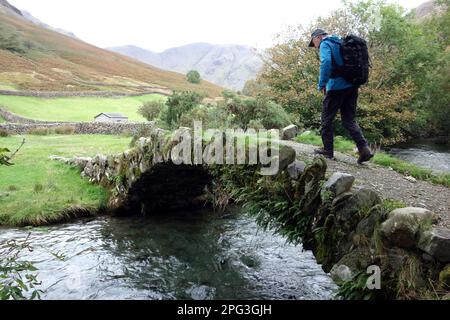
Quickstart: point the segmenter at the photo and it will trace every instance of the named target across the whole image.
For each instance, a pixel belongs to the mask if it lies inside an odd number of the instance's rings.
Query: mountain
[[[23,10],[21,10],[22,16],[31,22],[32,22],[35,24],[44,28],[52,30],[74,38],[77,38],[74,33],[64,30],[65,29],[55,28],[53,27],[44,23],[38,19],[36,18],[27,11]]]
[[[444,8],[445,5],[441,5],[435,0],[431,1],[429,1],[422,4],[413,10],[413,13],[416,19],[420,21],[430,18],[433,14],[437,13],[437,14],[441,13],[445,11]]]
[[[21,11],[15,7],[11,5],[8,1],[4,0],[0,0],[0,7],[2,7],[6,10],[8,10],[8,12],[13,13],[18,15],[22,15]]]
[[[262,65],[262,61],[257,54],[255,49],[246,46],[236,45],[216,45],[205,43],[195,43],[180,47],[172,48],[160,53],[156,53],[151,51],[134,46],[127,46],[108,48],[109,50],[123,54],[149,64],[163,69],[182,73],[184,74],[191,70],[196,70],[201,74],[202,78],[227,88],[237,90],[241,90],[247,81],[255,77]]]
[[[199,85],[189,83],[184,75],[160,69],[119,54],[93,46],[80,40],[62,34],[28,21],[19,10],[11,5],[5,0],[0,0],[0,90],[76,91],[107,91],[134,92],[139,93],[151,90],[164,90],[168,93],[172,90],[192,90],[213,97],[219,96],[222,92],[223,88],[203,80]]]

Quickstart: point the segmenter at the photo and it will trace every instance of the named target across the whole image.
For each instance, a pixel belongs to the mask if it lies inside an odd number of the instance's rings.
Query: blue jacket
[[[342,39],[338,37],[333,35],[334,36],[329,36],[323,39],[320,45],[320,76],[319,83],[318,87],[319,91],[326,87],[327,91],[341,90],[349,88],[355,86],[342,78],[330,79],[332,71],[332,54],[335,62],[338,66],[343,66],[343,60],[341,56],[340,50],[340,46],[334,42],[342,43]]]

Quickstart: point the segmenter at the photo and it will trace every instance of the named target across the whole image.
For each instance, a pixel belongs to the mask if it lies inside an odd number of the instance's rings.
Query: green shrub
[[[201,81],[201,77],[198,71],[194,70],[192,70],[187,73],[187,78],[188,82],[195,84],[199,84]]]
[[[160,113],[165,109],[165,104],[163,101],[157,100],[156,101],[152,101],[146,102],[139,108],[138,113],[143,116],[146,120],[150,121],[154,121],[155,119],[159,117]]]
[[[0,137],[7,137],[9,136],[9,132],[7,130],[3,129],[0,128]]]
[[[75,132],[75,127],[71,126],[63,126],[55,128],[55,132],[56,134],[65,135],[73,135]]]
[[[27,133],[30,135],[34,135],[43,136],[51,134],[49,128],[41,127],[39,128],[33,128],[28,130]]]
[[[201,121],[203,126],[203,128],[207,128],[213,120],[210,114],[210,108],[203,106],[197,106],[190,111],[182,115],[180,119],[180,126],[189,127],[193,127],[194,121]]]
[[[202,96],[195,92],[174,92],[173,95],[169,97],[166,103],[167,107],[161,114],[161,119],[171,127],[179,126],[181,116],[186,113],[190,111],[200,104],[202,100]]]
[[[260,121],[262,120],[251,120],[248,125],[248,129],[249,128],[256,130],[263,129],[265,128],[262,122]]]
[[[223,106],[229,114],[233,115],[233,124],[245,129],[247,128],[252,120],[258,121],[267,129],[280,129],[292,123],[291,118],[287,112],[281,106],[270,100],[262,97],[252,98],[242,98],[229,92],[224,92],[225,101]]]

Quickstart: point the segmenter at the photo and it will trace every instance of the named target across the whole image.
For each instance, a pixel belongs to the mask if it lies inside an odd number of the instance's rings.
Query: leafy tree
[[[163,101],[158,100],[156,101],[145,102],[139,109],[138,112],[142,116],[149,121],[154,121],[160,114],[164,109],[165,108],[165,104]]]
[[[450,45],[450,0],[442,0],[437,2],[440,14],[436,14],[430,18],[420,22],[419,26],[421,27],[424,38],[428,40],[427,45],[433,49],[433,65],[423,72],[420,78],[419,89],[414,105],[420,116],[416,120],[417,130],[428,130],[429,134],[433,136],[438,135],[450,136],[450,53],[449,49]],[[417,65],[417,62],[412,64]]]
[[[208,128],[211,123],[214,119],[212,117],[210,113],[211,107],[208,107],[200,105],[193,108],[193,109],[188,112],[183,114],[180,119],[180,125],[186,127],[192,127],[195,120],[196,121],[201,121],[203,126],[203,128]]]
[[[415,133],[418,121],[424,123],[423,130],[430,130],[432,126],[439,127],[442,132],[448,127],[449,107],[448,73],[449,57],[448,52],[449,26],[448,5],[446,14],[438,16],[428,23],[418,23],[409,17],[401,7],[387,4],[383,1],[362,1],[355,3],[346,3],[344,8],[333,12],[329,17],[320,18],[308,28],[301,27],[290,28],[280,35],[277,45],[267,50],[263,56],[264,65],[254,84],[250,82],[247,86],[252,96],[266,96],[282,106],[302,124],[308,128],[316,129],[320,127],[320,115],[323,97],[316,89],[319,72],[319,61],[318,52],[307,47],[312,29],[319,27],[326,29],[331,33],[343,36],[349,32],[359,35],[367,39],[372,60],[372,70],[369,84],[361,88],[358,113],[361,125],[365,133],[371,141],[389,144],[403,140]],[[338,128],[339,134],[347,134],[342,128]]]
[[[202,100],[202,96],[195,92],[174,92],[174,94],[168,98],[167,103],[166,101],[167,109],[163,113],[161,117],[169,126],[178,126],[182,115],[190,111],[195,107],[200,104]]]
[[[201,81],[201,77],[199,72],[195,70],[192,70],[187,73],[187,80],[191,83],[195,84],[199,84]]]
[[[244,129],[248,128],[250,123],[254,123],[262,124],[266,129],[280,128],[284,127],[292,123],[291,118],[287,112],[279,105],[265,97],[249,98],[242,98],[236,95],[230,95],[228,92],[225,96],[225,100],[219,107],[224,108],[228,114],[233,116],[232,124]]]

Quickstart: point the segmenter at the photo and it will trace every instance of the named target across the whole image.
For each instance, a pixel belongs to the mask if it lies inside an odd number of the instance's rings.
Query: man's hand
[[[321,87],[321,91],[326,97],[327,92],[326,87],[322,88]]]

